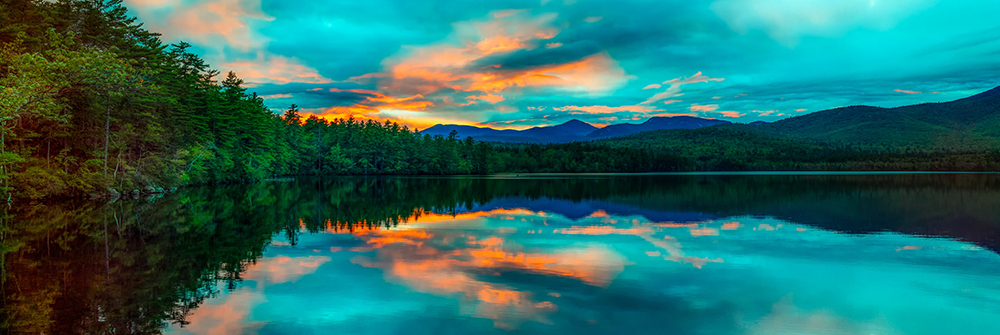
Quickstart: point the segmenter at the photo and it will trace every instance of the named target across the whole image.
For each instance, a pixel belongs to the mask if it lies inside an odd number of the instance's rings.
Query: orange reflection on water
[[[303,276],[315,272],[318,267],[331,260],[331,258],[326,256],[289,257],[285,256],[276,256],[278,257],[262,259],[254,266],[250,267],[244,275],[245,279],[260,281],[264,279],[267,283],[274,284],[296,281]]]
[[[742,224],[738,222],[727,222],[729,223],[724,223],[722,227],[720,228],[723,230],[736,230],[742,226]]]
[[[494,320],[494,327],[512,329],[527,321],[547,323],[546,315],[559,309],[554,302],[535,300],[534,293],[519,290],[515,287],[479,280],[478,276],[496,276],[504,272],[515,271],[541,275],[571,278],[590,285],[605,287],[624,269],[624,259],[613,251],[602,247],[562,250],[554,252],[537,252],[527,251],[517,244],[508,242],[501,236],[487,236],[481,239],[464,231],[416,229],[359,232],[355,235],[376,253],[371,257],[359,255],[351,261],[362,266],[384,269],[386,280],[402,283],[416,291],[442,295],[458,294],[462,297],[460,308],[463,314]],[[499,214],[491,211],[491,215]]]
[[[698,227],[696,228],[691,228],[690,231],[691,236],[718,236],[719,234],[719,230],[714,228],[702,227]]]
[[[652,234],[653,232],[652,228],[648,227],[623,228],[619,228],[612,226],[589,226],[587,227],[573,227],[565,229],[557,230],[557,233],[574,235],[572,234],[583,235],[610,235],[614,234],[623,235],[629,235]]]
[[[380,248],[387,244],[398,243],[421,245],[423,240],[426,240],[432,236],[423,230],[415,229],[397,229],[393,230],[364,230],[355,233],[358,235],[372,236],[372,238],[367,239],[367,243],[373,248]]]

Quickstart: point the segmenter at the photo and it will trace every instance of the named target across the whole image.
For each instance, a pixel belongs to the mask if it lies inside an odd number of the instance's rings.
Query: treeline
[[[303,118],[298,107],[292,104],[281,116],[273,112],[256,93],[249,92],[236,73],[222,74],[205,63],[186,43],[164,44],[155,33],[143,29],[121,4],[121,0],[0,1],[0,193],[5,199],[95,195],[196,184],[236,182],[291,175],[442,174],[483,174],[503,172],[655,172],[714,170],[797,170],[810,169],[863,170],[1000,170],[999,153],[884,153],[801,143],[786,139],[770,139],[765,135],[717,134],[712,130],[675,131],[602,142],[546,145],[516,145],[484,143],[452,136],[428,136],[394,123],[356,120],[327,120],[311,115]]]
[[[786,171],[809,170],[846,171],[1000,171],[1000,147],[991,150],[954,148],[919,149],[843,141],[821,141],[759,131],[751,126],[718,126],[696,129],[684,129],[653,131],[599,141],[598,144],[644,151],[675,154],[678,159],[678,169],[685,171]]]
[[[450,137],[422,135],[398,124],[348,119],[330,121],[311,115],[304,118],[294,104],[281,116],[271,112],[260,97],[248,91],[236,73],[221,74],[209,66],[184,43],[166,45],[127,14],[120,0],[94,1],[59,0],[53,1],[8,0],[0,3],[0,43],[2,47],[0,77],[0,188],[8,201],[13,197],[35,198],[108,193],[186,185],[256,180],[275,176],[329,174],[481,174],[499,172],[624,172],[674,169],[672,156],[631,149],[611,149],[583,144],[549,146],[503,147]]]

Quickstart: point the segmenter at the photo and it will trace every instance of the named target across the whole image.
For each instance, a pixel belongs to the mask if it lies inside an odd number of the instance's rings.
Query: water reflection
[[[499,332],[790,334],[818,333],[875,334],[996,333],[1000,297],[1000,259],[995,238],[1000,230],[1000,182],[991,175],[878,176],[616,177],[568,179],[475,179],[347,178],[186,190],[151,202],[125,202],[102,206],[79,204],[17,208],[4,216],[4,325],[9,332],[89,333],[161,331],[201,334],[268,333],[440,333]],[[925,238],[928,233],[952,238]]]

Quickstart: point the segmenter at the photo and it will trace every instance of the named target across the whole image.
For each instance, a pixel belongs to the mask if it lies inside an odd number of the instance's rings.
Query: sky
[[[989,0],[622,0],[611,1],[555,0],[442,1],[355,0],[123,0],[130,12],[168,43],[186,41],[218,71],[234,71],[278,113],[295,103],[306,113],[328,118],[391,120],[419,129],[442,123],[519,129],[558,124],[575,118],[597,125],[642,121],[655,116],[687,115],[738,122],[769,121],[850,105],[896,106],[954,100],[1000,85],[1000,2]]]

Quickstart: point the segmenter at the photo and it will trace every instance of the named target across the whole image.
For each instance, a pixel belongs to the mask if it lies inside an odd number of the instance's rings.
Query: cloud
[[[592,43],[578,43],[549,48],[538,48],[542,45],[556,45],[546,41],[557,35],[560,30],[553,25],[556,14],[529,15],[523,11],[483,21],[475,20],[456,23],[454,32],[448,40],[429,45],[404,47],[403,52],[384,61],[385,72],[369,75],[383,88],[391,92],[418,93],[427,95],[446,94],[456,91],[467,92],[497,93],[523,87],[548,87],[570,92],[601,93],[618,87],[629,78],[615,60]]]
[[[274,94],[270,95],[260,96],[260,98],[265,99],[277,99],[286,98],[290,98],[293,96],[290,94]]]
[[[460,296],[461,314],[493,320],[496,328],[515,329],[526,321],[546,322],[546,316],[558,309],[555,304],[514,285],[494,281],[483,276],[498,275],[503,272],[529,273],[571,280],[606,289],[624,268],[625,259],[613,250],[603,247],[574,248],[552,251],[525,250],[515,243],[510,243],[501,235],[478,236],[451,230],[432,230],[415,228],[358,232],[355,236],[363,241],[376,253],[377,257],[357,256],[351,262],[365,267],[382,269],[386,280],[405,285],[413,291],[446,296]],[[530,211],[497,209],[489,212],[464,213],[462,219],[472,219],[484,217],[499,217],[513,220],[515,215],[544,216]],[[453,221],[454,217],[446,216],[446,220]]]
[[[297,59],[271,55],[259,52],[254,60],[237,60],[221,64],[222,69],[235,72],[248,83],[253,84],[271,83],[278,84],[286,84],[291,82],[320,84],[334,81],[317,73],[315,69],[302,64]]]
[[[655,109],[654,107],[646,106],[621,106],[613,107],[596,105],[594,106],[571,106],[557,107],[552,109],[559,111],[570,111],[570,114],[576,115],[589,114],[607,114],[624,112],[643,113],[648,113],[656,111],[662,111],[662,109]]]
[[[491,104],[495,104],[499,102],[504,100],[504,99],[501,95],[491,94],[483,94],[485,95],[475,96],[469,96],[465,98],[468,100],[480,100],[488,102]]]
[[[254,23],[262,21],[270,21],[274,19],[261,11],[261,0],[214,0],[191,2],[176,0],[124,0],[125,4],[140,15],[151,30],[162,33],[164,38],[170,40],[191,40],[207,46],[216,44],[220,39],[230,46],[246,51],[262,46],[269,39],[259,34],[254,28]]]
[[[713,78],[703,75],[700,71],[689,77],[681,77],[662,82],[669,87],[664,91],[656,94],[639,104],[651,104],[666,99],[683,95],[681,92],[681,87],[685,85],[698,83],[719,82],[724,81],[724,78]],[[644,89],[652,87],[652,85],[645,87]]]
[[[711,112],[716,111],[719,107],[719,105],[712,104],[706,105],[702,105],[694,104],[689,107],[689,109],[693,112]]]
[[[929,0],[813,0],[754,0],[582,2],[568,7],[558,0],[543,6],[537,1],[468,2],[457,5],[438,0],[411,2],[372,0],[335,6],[316,1],[208,0],[126,0],[127,7],[150,29],[164,33],[164,42],[188,41],[215,69],[236,71],[262,96],[294,95],[269,104],[293,102],[318,114],[333,110],[381,120],[422,119],[405,121],[412,125],[438,120],[447,123],[473,123],[531,119],[518,125],[543,125],[569,113],[546,118],[528,107],[651,105],[663,108],[683,96],[684,102],[718,103],[721,109],[742,111],[765,110],[821,110],[836,106],[863,104],[890,107],[920,103],[935,91],[941,101],[953,100],[995,86],[1000,70],[995,61],[998,52],[996,20],[981,9],[995,5],[988,0],[949,1]],[[397,100],[419,95],[432,106],[406,112],[357,92],[329,92],[330,87],[347,90],[368,90]],[[649,115],[624,111],[619,114],[599,114],[624,121]],[[948,29],[940,29],[940,22],[949,22]],[[685,73],[694,76],[667,80]],[[626,85],[637,79],[645,85]]]
[[[817,36],[830,37],[841,36],[854,29],[860,27],[881,31],[888,30],[907,17],[934,4],[937,0],[839,0],[835,1],[823,0],[717,0],[710,5],[711,10],[728,24],[733,31],[744,35],[755,30],[761,30],[774,40],[788,47],[795,47],[803,36]]]
[[[684,116],[699,117],[703,117],[698,114],[694,113],[660,113],[656,114],[650,114],[646,116],[653,117],[669,117]],[[707,118],[712,119],[709,117],[704,117],[702,118]]]
[[[665,91],[658,93],[654,94],[653,96],[646,100],[639,104],[651,104],[666,99],[683,95],[680,92],[680,86],[672,86]]]
[[[721,111],[723,112],[718,112],[720,113],[724,116],[723,117],[733,118],[737,118],[747,115],[744,113],[740,113],[733,111]]]
[[[897,92],[907,94],[923,94],[923,92],[907,90],[896,89],[895,92]]]
[[[679,86],[689,84],[697,83],[720,82],[726,80],[723,78],[712,78],[704,75],[699,71],[694,75],[690,77],[684,78],[677,78],[663,82],[663,84],[671,84],[671,86]]]
[[[753,113],[760,117],[769,116],[778,112],[777,110],[771,110],[763,111],[755,110],[751,112]]]

